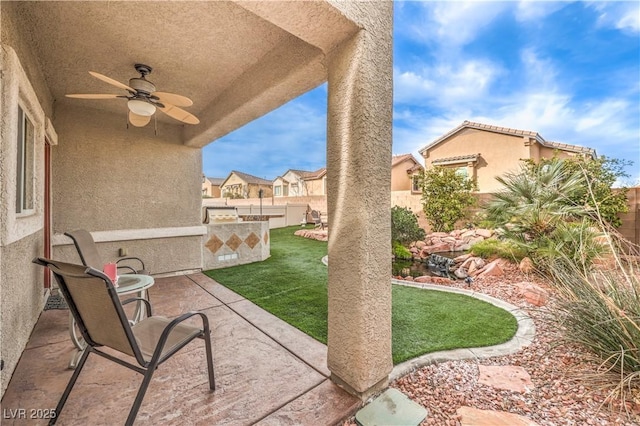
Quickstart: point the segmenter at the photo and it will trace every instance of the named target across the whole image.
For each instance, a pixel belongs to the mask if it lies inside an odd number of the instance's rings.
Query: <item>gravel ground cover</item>
[[[522,308],[533,318],[536,328],[536,336],[532,344],[515,354],[482,360],[452,361],[423,367],[393,382],[391,386],[400,390],[413,400],[429,410],[429,414],[422,425],[460,425],[460,418],[457,413],[458,407],[467,406],[485,410],[504,411],[524,416],[541,425],[640,425],[640,390],[636,389],[636,397],[634,402],[627,403],[626,410],[619,404],[605,404],[606,392],[580,378],[585,375],[596,371],[597,366],[586,362],[584,353],[578,348],[558,345],[561,335],[548,310],[553,308],[553,291],[540,277],[523,274],[515,265],[503,265],[504,275],[477,279],[470,285],[458,281],[450,285],[488,294]],[[478,365],[510,365],[523,367],[530,375],[535,388],[523,393],[496,389],[479,383]],[[517,284],[525,282],[534,283],[550,292],[550,299],[544,307],[538,309],[526,302],[521,295]],[[353,418],[343,424],[355,425]]]

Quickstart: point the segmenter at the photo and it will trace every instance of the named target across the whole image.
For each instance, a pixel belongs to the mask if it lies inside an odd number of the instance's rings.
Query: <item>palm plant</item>
[[[560,159],[550,162],[543,167],[532,167],[528,165],[523,165],[518,172],[508,173],[504,176],[495,178],[505,187],[500,193],[493,194],[494,198],[487,207],[488,218],[497,225],[503,227],[514,238],[523,241],[531,241],[550,234],[557,228],[558,224],[568,221],[572,221],[589,214],[590,209],[576,205],[570,201],[574,195],[584,190],[585,181],[583,175],[579,172],[569,172]]]

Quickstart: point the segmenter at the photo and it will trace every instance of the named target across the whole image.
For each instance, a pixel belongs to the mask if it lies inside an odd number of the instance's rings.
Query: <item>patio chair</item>
[[[317,228],[325,229],[326,223],[322,221],[320,212],[316,210],[311,210],[310,215],[311,215],[311,219],[314,223],[314,227]]]
[[[136,417],[153,374],[157,367],[197,337],[204,340],[207,360],[209,387],[215,391],[215,384],[209,324],[207,316],[200,312],[188,312],[172,320],[151,314],[151,305],[145,298],[133,298],[121,303],[111,280],[99,270],[89,267],[61,262],[40,257],[33,260],[34,263],[47,267],[52,271],[87,344],[85,349],[73,374],[57,405],[54,418],[50,420],[49,425],[55,424],[78,377],[90,353],[94,353],[139,373],[144,376],[125,424],[132,425]],[[148,317],[132,326],[127,319],[123,305],[133,301],[139,301],[146,304]],[[101,350],[103,346],[134,358],[138,365]],[[184,324],[185,319],[200,315],[203,324],[202,328]]]
[[[102,270],[104,264],[98,252],[97,247],[91,234],[87,231],[83,229],[63,233],[72,239],[77,250],[83,265],[95,268],[95,269]],[[141,259],[137,257],[122,257],[116,261],[119,270],[123,269],[135,274],[150,275],[149,271],[145,269],[145,265]],[[120,265],[120,262],[133,260],[140,263],[141,268],[138,269],[128,265]]]

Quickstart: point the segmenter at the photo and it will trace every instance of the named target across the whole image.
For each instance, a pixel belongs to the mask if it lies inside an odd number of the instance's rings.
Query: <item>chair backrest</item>
[[[97,247],[90,233],[83,229],[67,232],[64,234],[72,239],[82,262],[85,266],[89,266],[102,271],[104,265],[98,252]]]
[[[312,210],[311,212],[311,216],[314,222],[316,223],[320,223],[321,219],[320,212],[316,210]]]
[[[106,346],[135,357],[140,363],[143,358],[113,284],[106,275],[99,271],[90,267],[66,263],[43,258],[35,258],[34,263],[47,267],[52,271],[57,281],[75,320],[87,344],[94,346]]]

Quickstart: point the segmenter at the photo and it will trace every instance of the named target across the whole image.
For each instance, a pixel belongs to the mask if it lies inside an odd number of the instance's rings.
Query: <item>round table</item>
[[[137,296],[148,300],[148,296],[147,289],[154,285],[154,278],[148,275],[134,274],[123,274],[118,276],[116,291],[120,297],[128,294],[137,293]],[[69,366],[70,369],[74,369],[82,353],[86,347],[86,344],[80,333],[76,329],[76,321],[70,312],[69,319],[69,330],[71,339],[74,345],[77,349],[77,352],[73,354]],[[133,317],[130,323],[134,324],[142,320],[146,312],[144,302],[137,301]]]

